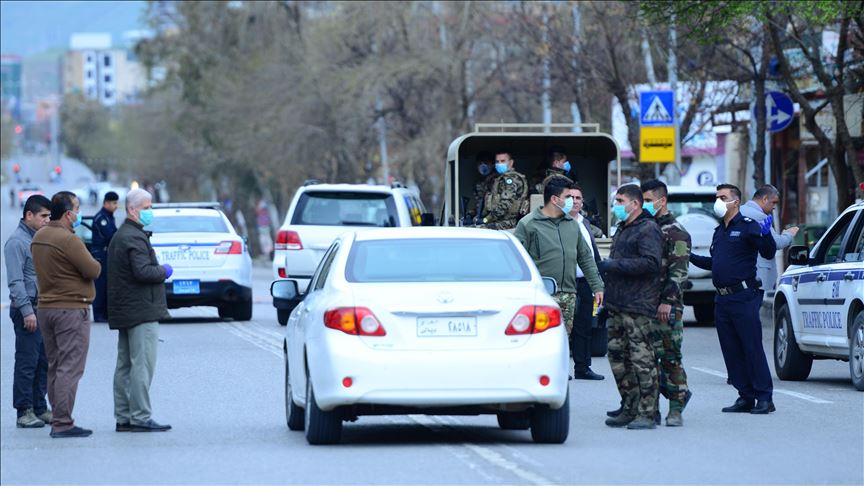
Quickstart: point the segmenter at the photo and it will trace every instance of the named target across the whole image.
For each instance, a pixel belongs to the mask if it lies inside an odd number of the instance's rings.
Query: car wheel
[[[219,317],[223,319],[233,317],[230,307],[223,305],[221,305],[217,307]]]
[[[715,321],[714,312],[714,306],[713,302],[708,304],[693,305],[695,318],[699,324],[711,324]]]
[[[604,326],[604,327],[592,328],[591,341],[591,357],[602,357],[606,355],[608,350],[608,328]]]
[[[851,378],[854,386],[859,391],[864,391],[864,311],[860,311],[853,322],[850,342],[849,361]]]
[[[774,359],[775,371],[780,380],[795,381],[805,380],[809,375],[812,365],[812,357],[803,353],[798,346],[793,332],[788,305],[783,304],[775,314],[774,345]]]
[[[528,430],[531,424],[530,420],[530,416],[527,411],[521,412],[511,412],[499,411],[497,414],[497,420],[500,428],[506,430]]]
[[[531,415],[530,424],[532,439],[538,443],[551,443],[560,444],[566,441],[569,433],[569,419],[570,415],[569,398],[569,389],[563,405],[558,409],[552,409],[547,405],[537,405],[534,409]]]
[[[307,375],[306,386],[306,399],[304,411],[304,422],[306,439],[309,444],[315,445],[334,444],[339,442],[341,438],[342,424],[342,419],[338,408],[328,412],[321,410],[315,401],[314,390],[311,383],[311,379]]]
[[[285,398],[286,420],[288,428],[293,431],[303,431],[305,423],[304,409],[296,405],[293,399],[293,395],[290,380],[290,373],[287,356],[286,354],[285,359]]]
[[[232,316],[235,321],[247,321],[251,320],[252,316],[253,303],[251,299],[237,302],[233,306]]]

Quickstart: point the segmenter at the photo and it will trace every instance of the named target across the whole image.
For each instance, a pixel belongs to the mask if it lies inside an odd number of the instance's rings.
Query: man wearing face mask
[[[532,194],[543,194],[544,190],[544,181],[553,176],[562,176],[567,177],[573,180],[569,175],[571,171],[572,167],[563,148],[559,146],[554,146],[550,149],[547,161],[547,168],[541,173],[536,174],[533,178],[530,185]]]
[[[780,193],[773,185],[762,185],[755,193],[752,199],[742,206],[740,210],[743,216],[748,217],[761,224],[767,219],[773,220],[773,212],[780,200]],[[764,259],[760,255],[757,259],[757,277],[761,282],[764,290],[774,290],[776,286],[777,274],[776,258]],[[779,251],[789,247],[798,231],[798,227],[791,227],[778,234],[771,225],[771,234]]]
[[[467,225],[473,224],[483,213],[485,199],[487,194],[491,192],[493,183],[495,178],[494,171],[495,159],[493,154],[489,152],[479,152],[476,158],[478,171],[480,175],[480,179],[474,184],[473,199],[473,204],[467,213],[467,217],[464,224]]]
[[[570,215],[574,202],[575,189],[572,181],[563,177],[553,177],[548,180],[544,190],[544,206],[537,208],[517,223],[515,235],[532,258],[542,276],[554,278],[558,284],[558,291],[553,297],[561,309],[561,317],[567,331],[568,339],[572,331],[574,314],[576,303],[576,264],[581,268],[598,305],[603,302],[603,283],[597,270],[591,246],[582,236],[579,225]]]
[[[521,217],[526,214],[528,203],[528,185],[525,176],[513,169],[514,161],[511,154],[505,150],[495,154],[495,169],[498,175],[494,178],[491,189],[486,196],[481,220],[477,226],[492,229],[504,230],[514,228]]]
[[[654,216],[661,229],[664,241],[660,275],[662,283],[661,287],[660,302],[654,322],[655,352],[660,368],[660,393],[669,400],[669,412],[666,418],[666,426],[683,426],[682,413],[692,394],[687,385],[686,374],[682,365],[683,315],[683,287],[688,277],[691,242],[690,235],[667,208],[667,186],[659,180],[651,180],[641,185],[644,202],[643,207]]]
[[[608,311],[608,357],[622,401],[621,413],[606,420],[607,426],[633,429],[654,429],[657,408],[658,374],[652,334],[653,321],[660,302],[661,280],[657,277],[661,268],[663,241],[661,230],[651,214],[643,208],[642,192],[638,185],[628,184],[617,189],[613,211],[620,222],[613,239],[609,258],[600,263],[599,268],[607,287],[605,307]]]
[[[711,256],[691,255],[690,261],[699,268],[712,271],[712,281],[717,290],[715,298],[715,321],[720,344],[730,381],[738,391],[739,397],[733,405],[722,409],[723,413],[738,413],[767,414],[776,410],[773,401],[773,384],[762,344],[762,331],[759,313],[762,295],[756,275],[756,255],[772,259],[776,251],[776,244],[771,235],[769,218],[760,224],[740,213],[741,192],[736,186],[729,184],[717,185],[717,197],[714,208],[715,214],[722,220],[715,230],[710,250]]]
[[[159,264],[145,228],[153,222],[152,195],[143,189],[134,189],[126,196],[126,208],[127,218],[115,235],[108,248],[109,271],[108,276],[109,299],[108,312],[109,329],[118,330],[117,362],[114,377],[114,410],[117,432],[154,432],[171,430],[171,426],[157,423],[152,419],[149,391],[155,369],[158,341],[158,321],[169,318],[164,283],[173,273],[172,266]]]
[[[95,296],[94,281],[101,273],[101,265],[91,256],[83,242],[73,231],[81,223],[80,204],[74,193],[62,191],[52,196],[50,222],[36,233],[31,244],[32,256],[37,278],[38,294],[38,326],[41,331],[48,361],[48,395],[53,411],[51,438],[87,437],[92,434],[91,430],[76,426],[72,417],[79,382],[83,374],[89,348],[90,326],[89,308]]]

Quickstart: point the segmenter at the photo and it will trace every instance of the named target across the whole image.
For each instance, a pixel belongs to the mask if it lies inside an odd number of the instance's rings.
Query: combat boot
[[[682,415],[680,411],[670,411],[666,418],[666,426],[671,427],[683,426],[683,420]]]
[[[19,428],[40,428],[45,426],[45,422],[41,420],[37,417],[32,409],[27,409],[24,414],[17,419],[16,426]]]
[[[655,421],[653,417],[639,417],[627,424],[627,428],[631,430],[646,429],[655,429],[656,425]]]
[[[53,414],[50,410],[46,410],[46,411],[36,416],[46,424],[50,425],[52,423],[53,419]]]
[[[620,414],[614,417],[607,418],[605,422],[606,425],[612,427],[623,427],[627,426],[636,418],[635,415],[630,414],[623,410]]]

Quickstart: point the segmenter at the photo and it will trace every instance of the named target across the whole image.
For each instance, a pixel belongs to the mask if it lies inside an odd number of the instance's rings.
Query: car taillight
[[[372,336],[382,336],[386,335],[386,331],[380,323],[377,318],[368,308],[362,307],[340,307],[332,309],[326,311],[324,315],[324,323],[326,327],[344,332],[351,335]]]
[[[523,306],[515,315],[506,329],[505,334],[510,335],[537,334],[554,327],[561,326],[561,313],[559,307],[545,306]]]
[[[303,246],[299,234],[294,231],[281,230],[277,234],[276,244],[274,245],[275,250],[302,250]]]
[[[217,246],[213,254],[222,255],[242,254],[242,243],[238,241],[221,241]]]
[[[286,268],[280,268],[282,267],[278,268],[278,274],[280,278],[287,278],[287,273]]]

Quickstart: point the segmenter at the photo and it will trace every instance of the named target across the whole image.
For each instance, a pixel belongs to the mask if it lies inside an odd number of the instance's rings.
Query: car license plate
[[[200,280],[175,280],[173,283],[173,294],[200,294]]]
[[[477,328],[476,317],[436,317],[432,318],[417,318],[417,337],[466,337],[477,336]]]

